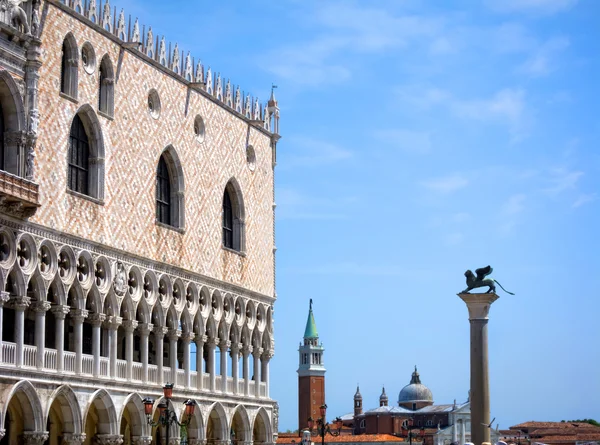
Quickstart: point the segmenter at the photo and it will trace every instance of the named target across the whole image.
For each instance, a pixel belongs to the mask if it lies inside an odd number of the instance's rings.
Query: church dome
[[[398,403],[401,404],[423,402],[433,403],[433,398],[432,393],[430,389],[421,383],[417,368],[415,367],[410,383],[401,390],[399,394]]]

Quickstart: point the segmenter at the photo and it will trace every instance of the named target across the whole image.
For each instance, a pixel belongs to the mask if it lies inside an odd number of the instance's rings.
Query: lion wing
[[[482,280],[493,272],[493,268],[492,267],[488,265],[488,266],[481,268],[475,270],[476,275],[478,280]]]

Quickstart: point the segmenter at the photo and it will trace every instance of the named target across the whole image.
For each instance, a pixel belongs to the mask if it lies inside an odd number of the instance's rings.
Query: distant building
[[[535,445],[540,444],[555,445],[600,445],[600,427],[595,426],[584,422],[542,422],[530,421],[513,426],[508,430],[501,430],[500,439],[510,445]]]

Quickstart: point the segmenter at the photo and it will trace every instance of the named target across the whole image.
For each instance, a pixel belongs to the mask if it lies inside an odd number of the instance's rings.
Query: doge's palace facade
[[[179,421],[190,421],[187,428],[172,427],[168,445],[230,445],[272,444],[277,437],[278,405],[269,397],[269,362],[274,353],[273,306],[275,300],[274,175],[279,127],[279,109],[273,92],[267,104],[251,97],[154,31],[120,12],[106,0],[0,0],[0,290],[0,445],[166,444],[166,430],[149,425],[142,402],[145,397],[156,399],[152,416],[156,422],[164,384],[174,383],[173,405]],[[193,399],[198,404],[192,419],[185,418],[182,401]]]

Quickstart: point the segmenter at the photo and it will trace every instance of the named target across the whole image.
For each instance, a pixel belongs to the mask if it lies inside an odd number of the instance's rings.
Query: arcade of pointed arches
[[[23,443],[29,445],[44,443],[48,445],[91,445],[97,443],[107,445],[144,445],[165,443],[166,433],[163,428],[148,425],[141,395],[133,392],[124,398],[113,398],[110,393],[103,389],[79,397],[69,385],[61,385],[50,395],[41,399],[33,385],[28,380],[23,380],[0,391],[0,445]],[[249,412],[243,405],[238,405],[227,411],[220,402],[210,403],[199,401],[199,409],[195,410],[192,419],[185,418],[183,402],[170,401],[179,422],[189,421],[187,428],[179,428],[175,423],[169,432],[171,438],[190,445],[233,445],[269,444],[273,443],[273,433],[269,416],[264,407]],[[164,399],[159,399],[155,402],[152,419],[157,422],[159,414],[158,404]],[[78,401],[86,399],[84,407]],[[114,400],[123,400],[119,406]]]

